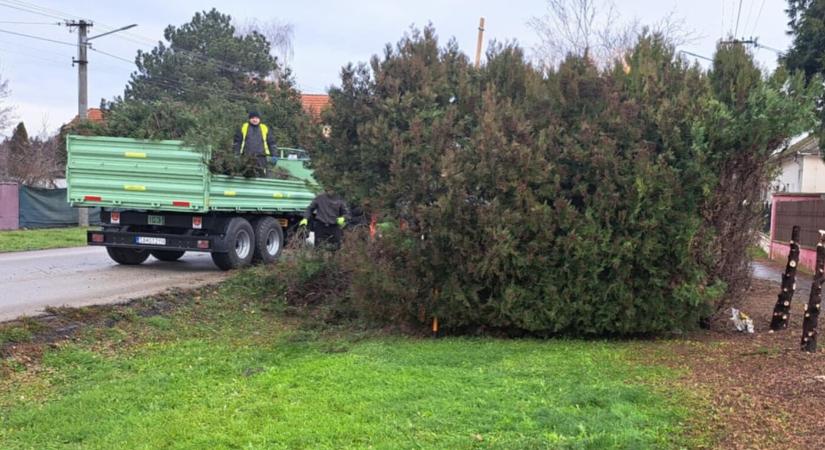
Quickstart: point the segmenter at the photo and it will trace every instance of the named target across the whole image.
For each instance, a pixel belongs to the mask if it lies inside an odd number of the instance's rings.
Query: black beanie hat
[[[250,119],[254,117],[256,117],[260,118],[260,116],[258,112],[256,111],[250,111],[249,113],[249,117]]]

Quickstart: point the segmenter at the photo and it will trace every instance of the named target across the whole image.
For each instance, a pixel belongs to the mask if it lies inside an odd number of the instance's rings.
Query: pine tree
[[[27,165],[34,156],[31,151],[31,145],[26,128],[23,122],[20,122],[15,128],[8,142],[8,151],[9,175],[13,178],[21,181],[25,179],[27,174]]]
[[[732,278],[720,270],[729,264],[740,268],[746,256],[719,241],[727,233],[722,218],[737,224],[750,223],[748,204],[769,172],[766,159],[773,145],[812,123],[815,87],[805,87],[803,78],[780,73],[766,81],[741,48],[721,48],[712,73],[688,65],[660,35],[643,36],[628,55],[608,70],[601,70],[586,58],[568,57],[557,69],[546,72],[533,67],[516,45],[494,45],[481,69],[474,68],[452,42],[440,47],[432,27],[410,33],[366,66],[348,66],[343,72],[341,87],[332,91],[332,109],[325,115],[334,133],[320,144],[314,161],[318,178],[337,187],[349,199],[368,204],[396,226],[386,233],[369,260],[360,260],[354,281],[363,307],[379,309],[384,317],[437,318],[447,328],[477,327],[536,333],[617,334],[657,333],[691,328],[711,311]],[[742,160],[746,171],[729,169]]]

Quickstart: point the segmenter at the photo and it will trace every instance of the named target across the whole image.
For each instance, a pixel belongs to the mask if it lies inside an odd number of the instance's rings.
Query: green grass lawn
[[[513,448],[603,448],[650,449],[692,446],[685,429],[696,401],[690,394],[668,386],[678,374],[668,369],[631,363],[641,343],[560,340],[503,340],[487,338],[448,338],[436,340],[371,334],[343,329],[321,333],[255,299],[255,288],[239,288],[254,272],[237,277],[215,292],[198,297],[170,315],[145,318],[120,311],[116,326],[84,331],[75,342],[47,351],[39,365],[27,368],[6,361],[8,379],[0,382],[0,449],[100,448],[283,449],[302,448]]]
[[[28,230],[0,231],[0,253],[5,252],[9,252],[59,248],[81,246],[86,245],[86,228],[63,228]]]

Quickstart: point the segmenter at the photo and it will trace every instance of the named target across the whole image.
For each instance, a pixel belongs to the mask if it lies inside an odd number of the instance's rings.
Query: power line
[[[694,57],[712,62],[713,60],[712,58],[706,57],[698,54],[683,50],[679,50],[680,53],[686,54]]]
[[[725,12],[725,1],[724,0],[720,1],[721,7],[720,22],[721,20],[720,39],[724,39],[724,34]]]
[[[19,0],[0,0],[0,5],[6,6],[38,14],[49,15],[47,16],[63,19],[67,17],[80,18],[78,17],[57,9],[43,7],[32,3]],[[180,48],[173,48],[173,52],[189,56],[192,60],[216,65],[218,68],[229,71],[241,73],[246,73],[237,64],[218,58],[212,57],[196,51]],[[128,31],[113,36],[115,37],[143,45],[155,45],[159,41],[133,32]],[[100,22],[96,24],[105,30],[114,30],[116,27]],[[18,6],[6,5],[10,3]]]
[[[185,86],[181,80],[155,75],[149,77],[140,78],[138,82],[144,82],[157,87],[178,91],[181,94],[203,94],[226,97],[231,99],[247,101],[255,95],[250,93],[246,95],[230,92],[217,90],[217,88],[200,86],[196,87]],[[129,61],[128,59],[106,52],[92,48],[89,48],[93,51],[129,64],[134,66],[134,61]]]
[[[100,50],[90,46],[89,49],[97,53],[99,53],[109,57],[123,61],[130,64],[134,64],[134,61]]]
[[[2,3],[10,4],[10,7],[13,7],[17,9],[24,10],[31,13],[63,19],[72,18],[77,19],[81,19],[81,17],[64,12],[59,10],[38,5],[33,3],[20,0],[2,0]]]
[[[746,19],[743,26],[743,32],[747,29],[751,19],[754,5],[755,1],[759,1],[757,0],[750,0],[749,2],[749,6],[747,14]]]
[[[762,0],[762,2],[758,11],[758,13],[756,17],[756,20],[752,29],[751,34],[753,35],[759,23],[763,9],[765,5],[766,0]]]
[[[781,50],[768,46],[757,43],[759,42],[754,42],[754,45],[758,48],[763,48],[767,50],[772,51],[780,55],[784,54],[785,52]]]
[[[28,25],[56,25],[58,26],[62,24],[59,22],[35,22],[15,21],[0,21],[0,24],[7,24]]]
[[[7,2],[0,2],[0,6],[2,6],[13,9],[33,14],[35,14],[47,17],[64,20],[66,18],[40,11],[34,10],[30,8],[22,7],[16,4],[10,4]]]
[[[0,29],[0,33],[4,33],[40,40],[55,43],[74,47],[77,45],[72,43],[36,36],[23,33],[15,32],[7,30]]]
[[[18,49],[14,48],[15,49],[0,46],[0,52],[3,52],[17,54],[26,57],[55,64],[64,65],[66,61],[59,61],[54,58],[47,58],[41,55],[37,54],[33,54],[32,52],[22,51]]]
[[[741,12],[743,0],[739,0],[739,4],[736,22],[736,25],[734,33],[734,38],[738,33],[739,23],[741,15]]]

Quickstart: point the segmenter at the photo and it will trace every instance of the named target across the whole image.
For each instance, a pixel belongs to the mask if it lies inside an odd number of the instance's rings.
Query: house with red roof
[[[301,101],[303,109],[312,116],[314,120],[320,122],[321,118],[321,113],[330,105],[330,97],[326,94],[305,94],[301,93]]]

